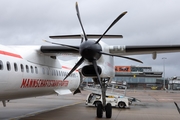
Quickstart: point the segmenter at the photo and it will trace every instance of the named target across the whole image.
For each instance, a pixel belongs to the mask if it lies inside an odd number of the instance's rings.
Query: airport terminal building
[[[133,66],[115,66],[115,76],[113,80],[116,84],[117,86],[114,87],[118,88],[116,87],[122,88],[118,85],[126,85],[128,89],[150,89],[159,90],[163,89],[165,82],[165,88],[168,89],[172,89],[174,90],[179,89],[180,91],[180,77],[176,80],[172,81],[167,79],[164,81],[164,79],[162,76],[163,72],[161,71],[153,71],[151,67]],[[90,78],[86,78],[83,83],[82,85],[84,86],[88,85],[89,86],[94,86],[93,80]]]
[[[161,89],[163,88],[163,84],[164,80],[162,77],[163,72],[157,71],[153,71],[151,67],[127,66],[115,66],[115,72],[116,70],[114,81],[118,84],[126,84],[128,88],[137,89]],[[165,81],[166,85],[168,84],[167,81]]]

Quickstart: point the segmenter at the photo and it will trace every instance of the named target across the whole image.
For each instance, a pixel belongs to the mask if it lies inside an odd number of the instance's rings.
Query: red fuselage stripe
[[[0,54],[9,56],[18,58],[22,58],[20,55],[8,52],[0,50]]]
[[[4,51],[0,50],[0,54],[4,55],[18,58],[22,58],[20,55],[9,52]],[[62,66],[62,68],[70,70],[73,68],[65,67],[67,66]],[[77,71],[79,70],[74,70]]]
[[[62,68],[70,70],[73,68],[65,67],[67,66],[62,66]],[[77,71],[79,70],[74,70]]]

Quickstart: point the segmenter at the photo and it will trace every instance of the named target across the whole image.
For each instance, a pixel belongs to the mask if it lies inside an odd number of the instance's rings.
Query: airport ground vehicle
[[[129,106],[132,102],[131,100],[133,100],[125,96],[116,95],[112,94],[107,94],[106,97],[106,103],[112,103],[110,104],[114,107],[124,108],[128,108]],[[86,101],[86,105],[91,106],[96,106],[101,103],[102,103],[102,99],[101,94],[97,93],[91,93],[89,94],[88,95]]]

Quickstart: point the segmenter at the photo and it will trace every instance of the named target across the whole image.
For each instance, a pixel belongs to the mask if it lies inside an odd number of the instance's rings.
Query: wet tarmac
[[[17,116],[11,117],[11,119],[26,120],[102,120],[107,119],[104,114],[103,118],[97,118],[96,115],[96,109],[95,107],[91,107],[85,106],[85,102],[86,96],[88,92],[86,91],[82,91],[82,94],[76,95],[75,96],[71,95],[64,96],[64,97],[60,99],[61,96],[52,96],[36,98],[34,101],[26,99],[25,98],[22,105],[22,100],[17,101],[15,106],[10,111],[5,110],[4,114],[13,113],[13,114],[18,113]],[[131,104],[130,108],[123,109],[115,108],[112,109],[112,120],[146,120],[144,119],[151,120],[180,120],[180,116],[174,103],[175,100],[180,107],[180,91],[171,91],[167,92],[163,91],[141,90],[128,90],[127,92],[127,96],[132,96],[142,101]],[[30,112],[23,113],[22,111],[27,110],[27,112],[30,108]],[[17,107],[16,104],[17,106],[18,103],[20,106]],[[0,120],[1,118],[1,112],[0,114]],[[15,104],[15,103],[8,103],[11,104]],[[17,108],[17,110],[15,107],[16,105]],[[1,109],[0,107],[0,111],[2,111]],[[40,110],[38,109],[41,108]],[[18,115],[21,114],[23,115]]]
[[[63,107],[73,105],[78,103],[82,103],[83,100],[80,98],[83,95],[79,95],[80,97],[79,96],[78,98],[78,94],[75,98],[71,96],[73,95],[58,96],[56,95],[52,95],[48,96],[45,96],[33,98],[29,98],[23,99],[13,100],[7,103],[6,107],[2,107],[4,106],[1,104],[0,109],[0,120],[9,120],[13,119],[13,120],[25,117],[39,113],[43,113],[44,112],[49,111]]]

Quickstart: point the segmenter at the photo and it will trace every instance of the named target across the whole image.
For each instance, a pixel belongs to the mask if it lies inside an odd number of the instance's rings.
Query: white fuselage
[[[53,94],[57,93],[55,91],[61,92],[62,90],[62,95],[64,90],[68,90],[73,91],[79,87],[80,83],[80,75],[78,71],[73,72],[73,74],[68,77],[64,82],[63,80],[64,78],[71,69],[72,66],[63,66],[58,59],[51,58],[50,56],[46,56],[42,54],[35,50],[39,49],[39,46],[33,47],[19,47],[21,48],[15,47],[8,47],[0,45],[0,101],[7,100],[22,98],[29,97],[41,96],[44,95]]]

